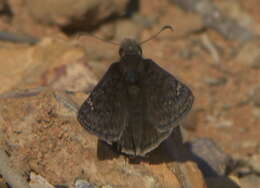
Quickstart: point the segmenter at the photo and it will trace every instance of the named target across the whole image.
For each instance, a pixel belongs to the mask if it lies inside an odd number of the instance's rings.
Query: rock
[[[228,128],[233,126],[234,124],[234,122],[230,120],[228,120],[222,119],[224,120],[219,120],[221,121],[217,122],[216,127],[219,128]]]
[[[184,135],[184,140],[186,140],[185,134],[187,135],[187,133],[185,133],[185,129],[186,130],[193,132],[195,132],[197,130],[198,126],[199,115],[202,111],[201,109],[197,108],[195,107],[197,106],[195,106],[182,122],[181,125],[184,129],[182,130]]]
[[[48,183],[48,181],[43,178],[43,177],[32,172],[30,174],[30,188],[54,188],[54,186]]]
[[[145,28],[150,28],[154,25],[155,25],[157,20],[156,19],[155,17],[147,16],[148,17],[139,14],[137,13],[132,16],[134,22],[136,22],[140,27],[140,25]]]
[[[0,188],[8,188],[8,186],[3,178],[0,178]]]
[[[249,147],[254,148],[258,145],[256,144],[258,144],[256,140],[248,139],[249,140],[245,140],[242,144],[241,142],[241,147],[244,148],[251,148]]]
[[[55,0],[57,1],[47,0],[43,1],[39,0],[26,0],[26,6],[24,11],[29,11],[31,16],[36,20],[42,23],[55,24],[61,26],[66,26],[70,25],[76,28],[83,29],[92,26],[96,25],[101,22],[108,18],[112,15],[122,15],[127,8],[128,0],[119,1],[117,0],[98,1],[90,0],[79,0],[76,2],[72,0]]]
[[[245,10],[241,3],[240,3],[235,0],[229,0],[231,1],[227,1],[219,2],[221,1],[215,2],[217,7],[223,12],[224,12],[226,16],[228,16],[233,19],[237,21],[241,26],[251,28],[252,30],[252,26],[255,24],[252,17],[249,13],[249,12]]]
[[[88,182],[89,181],[81,180],[80,179],[76,181],[75,184],[75,188],[97,188],[97,186]]]
[[[260,183],[260,177],[256,175],[252,174],[253,175],[249,175],[244,177],[240,179],[241,185],[241,187],[246,188],[254,188],[259,187]]]
[[[260,154],[254,154],[254,155],[250,157],[249,162],[249,164],[252,168],[255,173],[260,174]]]
[[[201,170],[203,174],[205,177],[209,177],[224,176],[226,173],[227,168],[232,165],[232,161],[230,156],[229,156],[220,149],[216,144],[216,143],[209,139],[205,138],[198,138],[200,139],[196,139],[191,142],[186,143],[187,146],[191,152],[192,156],[192,160],[196,162]]]
[[[53,187],[58,188],[70,188],[68,186],[64,185],[56,185]]]
[[[253,154],[252,156],[248,156],[246,157],[238,155],[234,156],[234,159],[236,163],[235,167],[232,172],[232,174],[234,174],[239,177],[244,177],[248,176],[252,174],[256,174],[256,175],[260,173],[260,154]]]
[[[3,11],[6,5],[6,0],[0,0],[0,11]]]
[[[225,128],[229,128],[233,126],[234,124],[233,120],[223,119],[221,119],[211,115],[209,115],[208,114],[207,119],[214,127],[221,129]]]
[[[254,38],[256,34],[255,33],[254,31],[251,31],[251,28],[245,27],[240,24],[240,20],[236,20],[228,15],[224,14],[221,9],[218,8],[214,2],[215,1],[207,0],[170,0],[170,2],[172,2],[176,4],[182,8],[187,11],[194,12],[201,16],[205,26],[215,30],[225,38],[229,40],[235,40],[243,42],[248,41]]]
[[[255,88],[251,91],[250,96],[250,98],[252,102],[256,107],[260,107],[260,86],[259,86]]]
[[[239,53],[234,60],[234,62],[250,67],[255,68],[259,67],[259,61],[260,51],[259,47],[260,43],[260,40],[253,40],[255,41],[251,41],[242,46],[242,47],[239,52]]]
[[[76,32],[88,30],[88,31],[92,30],[108,20],[112,17],[116,17],[123,16],[129,7],[129,0],[109,0],[105,1],[85,0],[79,0],[76,2],[72,0],[59,0],[55,1],[49,0],[44,1],[36,0],[11,0],[7,2],[13,16],[11,16],[12,21],[12,25],[15,31],[20,31],[21,33],[30,35],[36,37],[48,36],[55,33],[61,35],[60,29],[70,34]],[[50,27],[52,25],[55,27]]]
[[[205,81],[209,86],[220,86],[226,84],[227,80],[227,78],[223,77],[216,78],[212,77],[207,77],[206,76]]]
[[[250,63],[251,67],[255,69],[260,69],[260,52]]]
[[[219,176],[221,177],[216,177],[206,178],[207,186],[209,188],[239,188],[241,187],[240,184],[235,181],[231,178],[223,176]]]
[[[50,86],[57,89],[68,90],[84,90],[96,84],[96,77],[87,63],[87,58],[83,50],[71,44],[70,42],[62,40],[54,40],[46,38],[40,43],[34,46],[18,45],[8,45],[4,48],[0,48],[0,57],[6,61],[1,61],[0,70],[0,77],[2,84],[0,88],[0,93],[5,92],[14,88],[29,88],[43,86]]]
[[[134,22],[131,20],[118,20],[116,24],[116,28],[115,41],[118,41],[120,43],[123,39],[128,38],[132,38],[137,40],[138,41],[139,41],[141,30],[140,26],[139,26]]]
[[[63,184],[72,187],[76,179],[79,177],[86,180],[90,183],[102,187],[115,187],[119,186],[128,187],[163,187],[168,188],[177,187],[181,187],[183,178],[189,183],[189,187],[200,188],[205,187],[204,179],[196,165],[192,162],[188,161],[184,163],[176,162],[171,162],[171,168],[167,167],[164,162],[158,163],[149,163],[144,161],[136,164],[127,162],[125,157],[121,156],[111,159],[99,160],[97,157],[97,137],[90,134],[78,123],[75,117],[77,110],[77,106],[83,102],[87,96],[83,94],[70,92],[66,93],[59,92],[48,89],[45,89],[33,95],[24,94],[18,98],[18,93],[0,98],[0,117],[4,121],[0,125],[0,129],[4,134],[4,140],[13,168],[23,169],[25,173],[32,172],[36,172],[46,179],[51,185]],[[156,156],[162,159],[165,157],[165,153],[158,152]],[[171,169],[181,169],[176,171]],[[181,172],[180,176],[177,172]],[[72,103],[67,97],[71,99]]]
[[[202,174],[197,170],[197,165],[189,161],[190,162],[181,163],[173,164],[175,165],[168,164],[168,166],[176,175],[180,183],[181,187],[188,188],[205,187],[205,185],[206,185],[204,181],[201,181],[203,178]]]

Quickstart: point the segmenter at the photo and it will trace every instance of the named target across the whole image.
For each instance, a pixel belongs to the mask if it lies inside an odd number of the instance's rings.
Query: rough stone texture
[[[220,176],[221,177],[207,178],[206,179],[206,180],[208,188],[240,188],[241,186],[241,185],[231,178],[230,177]]]
[[[228,166],[228,165],[232,166],[232,161],[230,156],[229,156],[220,149],[212,140],[204,138],[199,138],[201,139],[196,139],[191,142],[187,143],[188,148],[189,147],[192,154],[192,158],[199,166],[203,173],[205,177],[224,176],[226,175],[226,170]]]
[[[232,17],[228,15],[223,13],[214,3],[214,1],[208,0],[170,0],[170,2],[172,2],[181,7],[185,10],[195,12],[200,15],[201,15],[205,26],[215,30],[218,32],[227,39],[230,40],[247,41],[252,39],[256,35],[250,31],[252,30],[243,26],[238,22],[242,19],[237,20]],[[240,12],[242,12],[241,9]]]
[[[0,11],[2,11],[3,10],[6,3],[6,0],[0,0]]]
[[[54,188],[54,186],[53,186],[46,181],[43,177],[32,172],[30,174],[30,188]]]
[[[182,181],[178,176],[179,171],[172,171],[171,169],[178,166],[182,174],[182,177],[189,181],[189,187],[203,188],[205,184],[202,176],[196,165],[191,162],[172,164],[170,169],[164,163],[156,164],[150,164],[147,162],[142,162],[138,164],[134,164],[127,162],[127,158],[120,156],[111,160],[98,160],[96,155],[97,151],[97,138],[91,135],[81,127],[75,118],[76,107],[87,97],[81,94],[65,94],[61,97],[66,100],[57,100],[61,94],[47,89],[40,92],[32,96],[27,96],[16,94],[16,97],[10,97],[6,96],[0,100],[0,112],[2,120],[1,129],[3,132],[7,150],[9,154],[14,168],[21,169],[26,173],[32,171],[42,176],[52,184],[61,184],[72,185],[76,178],[79,177],[86,179],[91,183],[99,185],[107,185],[123,187],[166,187],[180,187]],[[158,158],[163,157],[163,152],[157,156]],[[69,98],[74,100],[75,105],[70,102]]]
[[[119,17],[123,15],[128,11],[128,7],[130,4],[130,0],[109,0],[105,1],[87,0],[77,0],[76,2],[73,0],[59,0],[55,1],[49,0],[45,1],[37,0],[9,0],[8,5],[13,16],[8,16],[14,28],[11,28],[11,31],[21,33],[25,33],[28,35],[34,36],[36,37],[49,36],[54,34],[61,35],[60,30],[64,30],[68,33],[78,32],[78,30],[92,30],[113,17]],[[4,26],[1,28],[8,28],[6,24],[2,24],[0,19],[0,26]]]
[[[260,177],[256,175],[252,174],[253,175],[244,176],[246,177],[241,178],[241,187],[246,188],[255,188],[259,186],[260,184]]]
[[[117,15],[123,14],[127,6],[128,0],[119,1],[117,0],[98,1],[94,0],[78,0],[76,4],[74,0],[55,0],[57,1],[47,0],[44,1],[40,0],[25,0],[25,10],[23,11],[28,11],[34,19],[44,23],[49,23],[56,24],[62,26],[73,24],[82,29],[87,26],[96,25],[105,19],[109,17],[114,14],[119,14]]]
[[[260,106],[260,86],[257,86],[257,87],[252,90],[254,91],[251,91],[250,96],[250,98],[253,104],[254,105],[259,108]]]
[[[243,46],[242,47],[239,54],[236,56],[235,61],[236,62],[245,65],[249,67],[256,68],[258,68],[259,60],[260,48],[259,50],[260,40],[255,40],[254,42],[248,43]]]
[[[136,39],[138,42],[139,38],[138,38],[140,35],[140,27],[136,24],[130,20],[121,20],[116,23],[116,27],[115,32],[116,30],[115,37],[115,41],[123,41],[126,37]]]
[[[140,32],[140,40],[146,39],[158,31],[164,24],[172,24],[175,29],[175,32],[164,32],[158,37],[146,43],[143,47],[144,56],[152,59],[185,83],[192,89],[196,98],[193,110],[185,121],[190,129],[186,133],[187,139],[201,137],[207,137],[212,139],[228,154],[233,157],[237,155],[246,159],[246,166],[242,166],[236,175],[242,181],[246,180],[249,184],[259,181],[259,155],[260,141],[259,132],[260,120],[259,95],[257,91],[260,81],[259,40],[253,40],[243,44],[224,39],[221,32],[217,32],[212,29],[205,29],[205,21],[198,11],[190,12],[184,10],[167,1],[149,0],[141,0],[139,6],[138,13],[131,18],[126,18],[106,21],[99,25],[92,33],[110,40],[120,32],[131,35]],[[51,25],[42,24],[38,20],[33,19],[25,0],[9,0],[0,13],[0,25],[1,31],[12,31],[12,33],[27,34],[43,39],[42,43],[32,46],[5,43],[0,40],[0,95],[12,97],[32,96],[42,91],[46,86],[58,89],[79,91],[80,90],[89,91],[111,63],[118,59],[117,46],[87,36],[81,37],[76,43],[74,38],[68,39],[61,28],[70,29],[70,21],[54,18],[55,23],[47,20]],[[259,0],[237,1],[238,0],[220,1],[189,0],[192,2],[207,2],[216,5],[224,20],[228,17],[234,19],[251,33],[260,35],[260,11]],[[72,110],[76,108],[61,92],[56,99],[70,109],[61,108],[59,114],[70,116]],[[236,27],[230,27],[227,33],[236,37],[241,38]],[[76,22],[72,21],[78,28],[84,28],[89,24],[83,21],[87,18],[83,17],[82,27]],[[211,19],[213,25],[220,26],[221,19]],[[163,169],[158,165],[154,165],[154,174]],[[16,88],[28,89],[22,92]],[[192,3],[190,9],[197,8]],[[112,185],[101,185],[105,187],[112,187]],[[225,83],[218,79],[225,78]],[[74,45],[81,46],[85,45],[82,49]],[[123,27],[128,26],[130,32]],[[58,6],[56,12],[60,11]],[[214,61],[217,57],[218,61]]]
[[[69,90],[73,91],[78,90],[83,90],[91,86],[96,84],[96,77],[91,70],[87,63],[87,58],[82,48],[77,47],[71,43],[64,40],[53,40],[47,38],[37,45],[32,47],[23,45],[18,46],[16,45],[8,45],[4,48],[0,48],[0,54],[1,60],[0,79],[2,83],[0,90],[0,92],[5,92],[13,88],[39,87],[40,86],[51,86],[56,89]]]

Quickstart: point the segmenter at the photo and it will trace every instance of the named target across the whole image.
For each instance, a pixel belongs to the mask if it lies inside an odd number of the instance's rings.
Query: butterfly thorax
[[[140,74],[143,70],[142,66],[143,60],[142,54],[142,50],[139,44],[135,40],[131,39],[126,39],[122,41],[122,42],[119,49],[120,61],[120,71],[123,76],[123,77],[127,83],[132,84],[136,84],[140,79]]]
[[[120,71],[122,75],[122,79],[123,77],[125,81],[130,84],[135,84],[140,80],[142,69],[142,58],[141,58],[137,56],[130,56],[126,59],[121,59],[119,64],[120,66]]]

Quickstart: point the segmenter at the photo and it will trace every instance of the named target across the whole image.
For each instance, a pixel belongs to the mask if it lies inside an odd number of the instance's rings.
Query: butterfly
[[[142,54],[142,49],[140,43],[132,39],[126,39],[122,41],[119,49],[120,61],[111,64],[107,71],[86,100],[81,106],[78,112],[77,117],[78,121],[86,130],[95,135],[100,139],[111,145],[115,145],[119,151],[129,155],[138,156],[144,156],[157,147],[171,134],[172,130],[178,126],[181,119],[191,110],[194,99],[192,92],[187,86],[157,64],[153,60],[144,58]]]

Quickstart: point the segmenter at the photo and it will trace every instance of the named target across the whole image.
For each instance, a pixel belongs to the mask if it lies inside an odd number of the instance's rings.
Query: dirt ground
[[[156,33],[164,25],[170,25],[174,26],[174,31],[165,31],[156,38],[142,45],[144,57],[152,59],[157,63],[189,86],[194,94],[195,102],[192,111],[182,124],[186,129],[185,139],[190,139],[201,137],[211,138],[228,154],[236,159],[248,160],[252,166],[260,164],[260,58],[260,38],[244,41],[228,39],[213,28],[207,28],[201,17],[198,13],[184,10],[169,1],[147,0],[139,0],[139,10],[130,17],[126,17],[99,21],[97,26],[89,26],[87,30],[103,38],[117,42],[126,37],[135,36],[141,41]],[[55,83],[53,76],[48,81],[49,75],[63,74],[61,69],[55,69],[54,73],[47,72],[45,76],[40,77],[38,81],[33,84],[21,84],[23,77],[19,77],[17,82],[0,90],[3,94],[14,89],[32,86],[50,86],[62,90],[89,91],[104,73],[110,64],[118,59],[118,46],[102,41],[90,36],[75,37],[74,33],[81,32],[86,28],[79,30],[73,28],[73,32],[61,24],[68,23],[62,19],[57,18],[57,23],[52,24],[36,21],[24,13],[21,17],[14,13],[11,17],[5,12],[0,11],[0,30],[22,33],[42,39],[49,38],[72,41],[74,46],[79,46],[83,51],[85,60],[80,59],[76,61],[82,62],[92,71],[91,78],[87,83],[79,81],[79,85],[67,84],[72,81],[63,80]],[[246,1],[236,0],[217,0],[213,1],[225,16],[238,20],[240,24],[251,32],[259,36],[260,32],[260,5],[259,0],[250,0]],[[22,1],[10,1],[11,5],[15,7],[14,12],[20,12],[19,8],[23,10]],[[0,69],[6,69],[5,64],[0,63]],[[28,44],[17,44],[18,49]],[[10,67],[12,75],[16,75],[14,69]],[[74,66],[76,72],[82,68]],[[0,42],[5,47],[10,45]],[[37,77],[38,73],[34,74],[28,74]],[[72,77],[78,81],[78,77]],[[6,85],[12,82],[6,81]],[[68,60],[66,66],[70,64]]]

